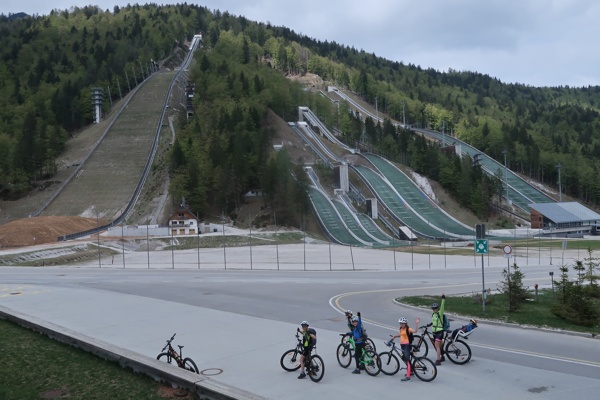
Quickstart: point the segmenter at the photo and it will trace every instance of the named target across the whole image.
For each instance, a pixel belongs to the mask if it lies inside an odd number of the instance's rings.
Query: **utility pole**
[[[561,170],[562,166],[561,163],[557,163],[556,167],[558,170],[558,177],[559,195],[559,202],[562,202],[562,191],[561,174]]]
[[[404,128],[406,124],[405,119],[405,101],[403,101],[402,104],[402,109],[403,123]]]
[[[445,120],[443,120],[442,123],[442,147],[446,146],[445,145]]]
[[[502,153],[504,156],[505,178],[506,194],[506,198],[507,204],[510,204],[509,199],[509,189],[507,181],[507,163],[506,159],[507,155],[507,151],[505,148],[502,152]]]
[[[128,91],[131,91],[131,87],[127,72],[125,71],[126,78],[128,87]]]
[[[122,93],[121,91],[119,79],[117,77],[117,84],[119,92],[120,99],[122,100]]]

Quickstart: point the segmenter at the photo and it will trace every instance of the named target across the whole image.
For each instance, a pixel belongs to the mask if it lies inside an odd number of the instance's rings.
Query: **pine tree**
[[[523,286],[523,279],[524,275],[516,263],[514,263],[511,271],[504,269],[502,273],[504,278],[500,283],[500,291],[508,296],[508,311],[511,312],[517,311],[522,305],[526,301],[531,298],[531,296],[527,288]]]

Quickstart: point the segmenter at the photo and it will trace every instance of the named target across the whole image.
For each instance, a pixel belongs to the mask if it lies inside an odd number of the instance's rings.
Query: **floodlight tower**
[[[94,108],[94,123],[100,123],[101,119],[102,106],[104,94],[103,88],[99,87],[92,87],[91,90],[91,98],[92,104]]]

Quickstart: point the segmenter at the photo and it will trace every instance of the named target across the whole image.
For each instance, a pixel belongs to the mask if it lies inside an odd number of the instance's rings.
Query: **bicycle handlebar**
[[[168,340],[167,339],[167,344],[163,347],[162,351],[166,350],[174,339],[174,338],[176,334],[175,332],[172,337]]]

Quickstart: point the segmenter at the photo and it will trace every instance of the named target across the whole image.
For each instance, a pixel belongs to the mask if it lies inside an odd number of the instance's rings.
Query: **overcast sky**
[[[505,82],[516,82],[536,86],[583,86],[600,84],[600,53],[594,44],[600,37],[600,0],[371,0],[367,1],[347,0],[187,0],[188,4],[197,4],[238,15],[243,15],[249,19],[287,26],[295,31],[317,39],[334,41],[390,59],[445,71],[449,69],[475,71],[496,77]],[[105,0],[20,0],[1,3],[0,12],[4,14],[20,12],[45,15],[54,9],[64,10],[74,6],[93,4],[112,11],[114,5],[122,6],[137,1]]]

